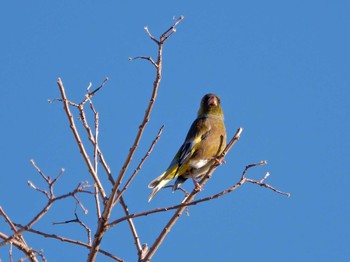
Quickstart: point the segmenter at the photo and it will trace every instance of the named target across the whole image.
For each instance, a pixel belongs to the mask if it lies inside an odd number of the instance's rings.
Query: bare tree
[[[260,180],[254,180],[246,177],[247,171],[253,167],[265,165],[266,161],[247,165],[244,169],[239,180],[227,189],[210,196],[194,200],[199,191],[195,188],[192,192],[186,193],[184,199],[177,205],[148,210],[146,206],[145,211],[137,213],[130,213],[123,195],[139,172],[162,134],[163,126],[159,131],[135,170],[130,176],[126,178],[126,173],[132,161],[150,117],[156,99],[162,76],[163,64],[163,49],[166,42],[176,31],[176,27],[185,18],[181,16],[158,38],[154,37],[147,27],[144,28],[150,40],[157,44],[157,58],[142,56],[132,58],[128,60],[142,59],[148,61],[155,70],[155,78],[153,83],[152,94],[135,138],[122,167],[117,176],[113,176],[110,168],[99,145],[99,114],[91,99],[100,92],[108,80],[107,77],[99,87],[91,92],[91,84],[87,89],[87,93],[80,103],[76,103],[67,98],[62,80],[58,79],[57,83],[61,97],[49,101],[62,103],[71,130],[82,157],[89,172],[87,176],[93,179],[93,185],[83,182],[79,183],[72,191],[56,196],[54,192],[54,187],[64,172],[63,168],[54,179],[47,177],[32,159],[31,163],[46,184],[45,189],[35,186],[33,182],[27,182],[30,187],[44,195],[47,201],[42,210],[25,224],[15,223],[0,206],[0,214],[4,219],[13,233],[9,235],[0,232],[1,243],[0,247],[9,246],[9,255],[12,261],[12,250],[13,246],[22,252],[24,257],[31,261],[47,260],[41,251],[30,248],[24,238],[23,233],[28,232],[42,237],[54,239],[85,248],[88,252],[87,261],[95,261],[98,254],[106,256],[115,261],[124,261],[120,256],[104,250],[101,246],[105,233],[115,226],[121,223],[127,223],[133,237],[138,260],[143,262],[150,261],[169,232],[187,207],[215,199],[232,192],[247,182],[261,186],[283,195],[289,196],[289,193],[285,193],[265,183],[268,173]],[[94,204],[96,215],[96,225],[94,233],[75,212],[72,220],[55,223],[57,224],[76,223],[86,231],[87,238],[85,242],[34,229],[34,225],[47,214],[55,203],[64,199],[73,198],[81,209],[85,211],[84,205],[80,199],[81,194],[91,196],[91,200]],[[138,218],[157,213],[170,212],[175,211],[173,215],[151,245],[142,244],[133,220]],[[199,183],[201,187],[208,181],[219,164],[241,136],[243,129],[239,127],[223,152],[213,164],[205,176]],[[121,205],[125,215],[111,221],[111,214],[116,205]],[[79,118],[85,134],[81,134],[78,130],[76,120],[70,108],[76,108],[79,113]],[[86,109],[87,104],[94,117],[93,125],[87,122]],[[93,150],[89,155],[86,145],[81,137],[85,135],[92,146]],[[107,176],[109,183],[105,184],[101,181],[102,176]],[[105,192],[107,187],[112,188],[109,193]],[[126,183],[122,183],[125,177]]]

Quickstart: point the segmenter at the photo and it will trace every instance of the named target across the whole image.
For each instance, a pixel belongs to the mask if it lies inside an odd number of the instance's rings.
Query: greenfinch
[[[210,167],[225,148],[226,144],[226,132],[224,122],[224,117],[220,102],[220,98],[214,94],[207,94],[202,98],[196,120],[192,123],[185,140],[183,144],[180,148],[171,162],[167,170],[149,184],[148,187],[153,188],[148,201],[150,202],[157,192],[173,179],[177,178],[173,187],[173,191],[177,190],[187,178],[192,178],[196,188],[201,188],[195,179],[200,179],[207,173]]]

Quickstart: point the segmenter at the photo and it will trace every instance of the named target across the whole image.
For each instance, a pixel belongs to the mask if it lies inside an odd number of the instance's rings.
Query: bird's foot
[[[192,180],[195,186],[195,190],[199,192],[203,190],[203,189],[199,183],[194,179],[196,178],[192,178]]]
[[[214,160],[217,165],[221,165],[226,163],[226,162],[223,158],[219,159],[218,157],[213,157],[212,160]]]

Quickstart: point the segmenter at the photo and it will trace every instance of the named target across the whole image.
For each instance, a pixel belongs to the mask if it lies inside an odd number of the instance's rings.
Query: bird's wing
[[[188,133],[184,143],[183,144],[180,148],[170,165],[171,166],[178,165],[178,169],[191,158],[191,157],[200,143],[202,141],[207,137],[210,132],[210,128],[206,125],[204,120],[203,118],[199,118],[194,121]]]

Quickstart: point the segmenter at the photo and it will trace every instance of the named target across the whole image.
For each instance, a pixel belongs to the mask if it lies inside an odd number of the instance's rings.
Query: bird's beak
[[[208,100],[208,105],[211,106],[217,106],[218,105],[218,101],[216,97],[215,96],[211,96]]]

